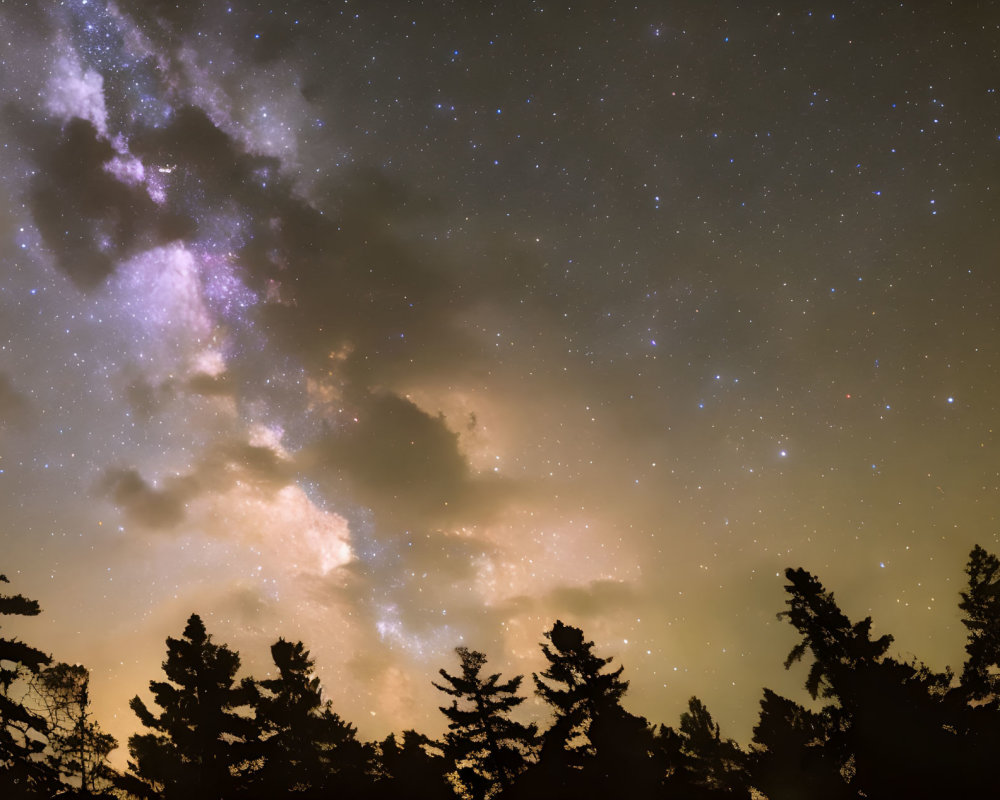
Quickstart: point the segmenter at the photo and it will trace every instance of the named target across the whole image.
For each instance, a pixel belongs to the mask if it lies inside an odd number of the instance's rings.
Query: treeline
[[[130,705],[145,730],[129,738],[129,767],[123,774],[109,767],[108,756],[118,743],[102,730],[89,709],[87,669],[53,662],[48,655],[19,641],[0,637],[0,798],[149,798],[153,800],[226,800],[352,798],[363,800],[575,798],[768,798],[772,800],[863,798],[976,798],[997,796],[996,757],[1000,750],[1000,559],[977,546],[971,551],[960,607],[968,631],[967,658],[959,676],[888,656],[892,636],[871,639],[871,617],[852,623],[815,576],[801,569],[787,569],[787,608],[780,613],[801,636],[784,665],[807,659],[809,707],[764,689],[759,720],[748,750],[725,738],[702,702],[692,697],[676,728],[652,723],[622,707],[628,684],[578,628],[556,621],[540,643],[546,669],[531,676],[534,690],[552,712],[544,729],[512,719],[512,711],[525,700],[524,676],[506,679],[488,670],[485,654],[459,647],[457,668],[441,669],[435,685],[443,694],[447,732],[437,740],[411,730],[376,742],[364,742],[325,698],[304,644],[280,640],[271,647],[275,678],[238,680],[239,654],[212,639],[199,616],[191,615],[180,638],[168,638],[163,680],[150,681],[151,707],[135,696]],[[19,595],[0,595],[0,615],[37,615],[39,604]]]

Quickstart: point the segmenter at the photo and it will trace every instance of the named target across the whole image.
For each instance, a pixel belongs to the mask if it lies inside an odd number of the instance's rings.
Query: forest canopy
[[[799,640],[783,660],[785,669],[802,660],[808,670],[801,702],[763,688],[759,718],[748,748],[726,738],[703,702],[694,696],[675,726],[650,721],[623,705],[630,684],[612,655],[599,654],[582,629],[557,619],[540,637],[544,668],[529,677],[491,671],[487,654],[458,646],[455,662],[440,669],[432,684],[441,692],[446,731],[438,740],[410,729],[378,741],[359,740],[356,727],[339,716],[323,689],[306,645],[281,639],[272,644],[273,678],[240,677],[240,654],[211,636],[199,614],[191,614],[178,638],[168,637],[162,675],[149,680],[150,705],[135,695],[130,705],[142,730],[128,739],[128,768],[115,771],[107,759],[118,743],[101,728],[90,707],[87,668],[54,661],[50,655],[0,632],[0,798],[145,798],[149,800],[200,800],[284,798],[434,798],[440,800],[517,800],[521,798],[765,798],[769,800],[924,797],[985,797],[995,793],[994,764],[1000,739],[1000,559],[977,545],[970,554],[959,605],[968,635],[962,670],[937,672],[920,663],[893,656],[891,635],[872,638],[873,618],[851,620],[816,576],[801,568],[786,570],[785,607],[778,615],[795,629]],[[42,611],[36,600],[0,593],[0,616],[36,616]],[[527,724],[513,713],[532,691],[548,707],[548,718]]]

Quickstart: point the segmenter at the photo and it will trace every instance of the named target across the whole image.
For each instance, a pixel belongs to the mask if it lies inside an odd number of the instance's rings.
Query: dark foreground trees
[[[245,793],[260,798],[281,796],[282,792],[296,792],[299,797],[321,796],[329,793],[356,794],[364,785],[372,750],[357,740],[355,728],[333,711],[331,702],[323,699],[319,678],[313,674],[314,664],[302,642],[292,643],[281,639],[270,648],[277,674],[274,678],[246,684],[253,687],[249,701],[253,709],[254,735],[246,751],[253,766],[247,773]]]
[[[786,659],[786,668],[799,659],[811,659],[806,686],[810,697],[827,704],[815,712],[765,689],[755,740],[751,783],[773,800],[805,796],[886,798],[907,797],[986,797],[996,793],[992,764],[1000,742],[1000,711],[993,687],[998,652],[994,644],[999,621],[996,617],[997,560],[978,547],[972,552],[968,566],[969,590],[962,594],[970,636],[962,682],[956,682],[950,671],[938,673],[918,663],[902,662],[889,655],[892,636],[873,638],[871,617],[853,623],[841,610],[833,597],[814,576],[802,569],[787,569],[788,608],[783,614],[803,637]]]
[[[499,672],[484,678],[480,673],[487,660],[483,653],[460,647],[456,649],[460,661],[461,675],[452,675],[441,668],[442,684],[434,684],[436,688],[453,698],[451,705],[440,709],[449,721],[443,744],[445,756],[454,772],[456,781],[463,796],[475,800],[509,792],[521,774],[527,769],[533,758],[537,729],[535,725],[526,726],[510,718],[510,712],[523,702],[524,698],[516,695],[524,676],[501,682]]]
[[[608,792],[624,789],[631,793],[649,792],[657,783],[656,764],[652,756],[654,745],[653,731],[645,719],[631,714],[620,703],[629,684],[621,678],[624,667],[608,668],[614,658],[598,656],[593,652],[594,642],[588,641],[581,629],[557,620],[540,645],[547,667],[532,676],[536,692],[550,707],[554,719],[543,735],[539,767],[531,774],[530,793],[539,796],[566,797],[606,797]]]
[[[393,733],[377,745],[374,761],[375,781],[370,794],[371,800],[455,800],[454,786],[448,777],[450,766],[440,744],[413,730],[403,732],[401,743]]]
[[[83,795],[96,795],[112,787],[114,774],[108,762],[109,754],[118,746],[115,738],[103,731],[94,717],[89,696],[89,671],[81,665],[72,665],[59,662],[41,671],[33,685],[33,689],[43,708],[48,728],[46,761],[65,783],[79,787]]]
[[[367,745],[325,696],[305,645],[280,639],[270,648],[275,671],[263,681],[239,676],[239,654],[212,639],[199,616],[191,615],[180,639],[168,637],[163,679],[150,682],[151,705],[137,697],[131,704],[146,730],[130,738],[130,774],[116,775],[106,763],[115,741],[101,730],[90,711],[86,668],[52,662],[46,653],[9,637],[0,638],[0,799],[144,797],[150,800],[306,800],[348,797],[360,800],[594,800],[619,796],[635,800],[815,799],[978,798],[996,796],[995,763],[1000,740],[1000,559],[977,546],[970,555],[959,606],[968,632],[965,663],[958,675],[894,657],[891,635],[876,635],[873,619],[851,620],[817,578],[803,569],[787,570],[786,607],[782,614],[799,636],[784,666],[803,660],[808,666],[803,703],[765,689],[749,752],[727,738],[699,698],[691,698],[676,727],[654,725],[624,707],[629,685],[623,667],[598,652],[580,628],[557,620],[541,641],[542,670],[532,675],[536,696],[547,711],[542,731],[523,718],[522,675],[507,679],[486,671],[486,655],[459,647],[459,671],[440,670],[438,688],[452,700],[442,708],[448,730],[438,742],[413,730]],[[0,595],[0,615],[34,616],[39,604],[18,595]]]
[[[961,686],[968,698],[978,701],[994,699],[1000,696],[1000,559],[977,545],[971,551],[966,571],[968,578],[967,589],[962,592],[959,607],[964,613],[962,621],[969,632],[966,648],[967,658],[961,676]]]
[[[29,683],[51,659],[48,655],[15,639],[0,637],[0,798],[42,797],[56,785],[52,771],[40,758],[46,743],[47,726],[43,717],[26,704]],[[0,616],[37,616],[40,612],[39,603],[19,595],[0,594]],[[0,582],[8,583],[6,576],[0,574]]]
[[[167,638],[167,656],[163,666],[167,681],[150,681],[149,690],[160,711],[155,715],[137,695],[129,704],[148,732],[129,738],[130,768],[143,782],[147,791],[158,794],[166,800],[212,800],[232,796],[241,788],[240,778],[248,768],[246,744],[252,733],[251,721],[238,710],[248,705],[249,690],[235,682],[240,663],[238,654],[224,645],[214,644],[199,615],[191,615],[180,639]]]

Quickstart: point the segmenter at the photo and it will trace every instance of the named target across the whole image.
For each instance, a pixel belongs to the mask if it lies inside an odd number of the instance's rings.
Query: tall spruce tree
[[[813,800],[847,800],[858,797],[857,790],[850,788],[847,781],[850,773],[843,768],[848,761],[831,743],[837,722],[837,709],[830,706],[817,713],[765,688],[758,722],[753,731],[753,747],[750,758],[750,784],[771,800],[799,800],[804,797]]]
[[[832,596],[813,575],[801,569],[787,569],[788,610],[779,616],[787,617],[803,637],[789,655],[785,667],[808,654],[813,658],[805,686],[814,699],[820,696],[834,701],[827,711],[830,733],[825,751],[839,759],[841,773],[847,776],[849,785],[870,798],[892,798],[906,796],[973,796],[980,767],[974,762],[979,758],[959,716],[946,700],[952,677],[949,672],[936,673],[919,664],[902,663],[886,655],[893,637],[871,638],[871,617],[853,624],[840,609]]]
[[[440,709],[449,721],[444,741],[444,751],[465,789],[466,797],[477,799],[509,791],[519,775],[525,771],[531,761],[537,730],[534,725],[526,726],[509,718],[510,712],[525,700],[516,695],[524,676],[517,676],[501,684],[499,672],[484,678],[480,673],[487,660],[483,653],[460,647],[455,650],[460,659],[461,675],[452,675],[443,669],[439,670],[444,684],[433,684],[437,689],[454,698],[451,705]]]
[[[951,712],[947,727],[958,736],[958,746],[966,762],[965,771],[970,777],[970,786],[982,797],[995,792],[995,754],[1000,751],[1000,560],[977,544],[970,553],[966,569],[968,584],[962,593],[959,607],[964,613],[962,621],[970,633],[965,647],[967,655],[959,684],[946,695],[946,705]]]
[[[687,711],[681,714],[679,728],[680,750],[684,758],[684,768],[688,774],[688,784],[701,788],[703,795],[715,797],[744,797],[749,795],[746,785],[746,755],[733,739],[722,739],[720,725],[714,720],[702,701],[696,697],[690,697]]]
[[[965,613],[962,621],[969,632],[966,648],[967,658],[961,676],[961,682],[968,695],[974,700],[997,699],[1000,694],[1000,560],[977,544],[971,552],[966,570],[968,581],[967,589],[961,593],[959,608]]]
[[[547,641],[540,645],[549,666],[539,674],[533,674],[536,691],[552,708],[555,718],[554,724],[545,735],[547,751],[565,750],[569,763],[581,766],[585,757],[595,755],[594,746],[590,732],[595,720],[601,717],[618,717],[622,712],[620,702],[628,687],[628,681],[621,680],[622,666],[610,671],[602,671],[614,657],[599,657],[592,652],[594,642],[586,641],[582,630],[557,620],[550,631],[543,633]]]
[[[58,784],[55,774],[40,758],[46,743],[47,725],[43,718],[24,704],[29,683],[51,659],[47,654],[15,639],[0,637],[0,798],[40,797],[51,793]],[[39,603],[19,595],[0,594],[0,616],[37,616],[40,612]],[[0,582],[8,583],[6,576],[0,574]]]
[[[137,695],[129,704],[142,724],[152,732],[134,735],[129,739],[130,769],[151,788],[162,791],[165,800],[217,800],[235,795],[242,785],[241,773],[246,762],[245,743],[251,732],[251,721],[237,710],[248,703],[249,695],[246,685],[237,685],[235,679],[240,663],[238,654],[224,645],[215,644],[198,615],[192,614],[187,623],[181,639],[167,638],[167,656],[162,666],[168,681],[150,681],[149,689],[161,711],[155,716]]]
[[[593,654],[594,642],[586,640],[582,630],[557,620],[540,646],[549,666],[539,674],[533,674],[536,691],[553,709],[554,721],[543,735],[539,769],[535,771],[536,792],[557,796],[598,797],[620,790],[638,796],[649,793],[660,780],[654,755],[656,747],[653,728],[641,717],[630,714],[620,704],[629,684],[620,678],[624,667],[606,671],[613,658]]]
[[[356,736],[356,729],[333,711],[330,701],[324,701],[319,679],[313,674],[314,663],[301,641],[293,644],[281,638],[270,649],[277,672],[276,677],[258,682],[256,695],[253,701],[255,723],[258,740],[253,752],[260,766],[254,780],[256,793],[271,797],[290,791],[318,793],[322,790],[352,790],[363,780],[369,753]]]

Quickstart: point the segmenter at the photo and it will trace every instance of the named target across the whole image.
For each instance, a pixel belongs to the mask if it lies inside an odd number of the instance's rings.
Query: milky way
[[[4,266],[0,286],[0,478],[2,570],[45,611],[17,632],[61,659],[90,666],[99,716],[121,738],[136,728],[126,701],[158,673],[166,635],[178,635],[193,611],[259,675],[278,635],[306,642],[337,710],[370,737],[411,726],[434,734],[443,726],[430,680],[459,644],[484,650],[499,670],[537,670],[541,634],[557,617],[578,625],[626,667],[631,708],[671,724],[692,693],[701,696],[729,734],[747,742],[763,685],[796,695],[804,676],[781,669],[793,632],[778,620],[785,566],[815,571],[854,616],[871,614],[904,655],[959,666],[963,634],[956,608],[965,556],[974,542],[997,549],[998,473],[994,429],[1000,369],[997,311],[998,21],[993,4],[841,3],[813,9],[713,4],[559,4],[145,3],[68,2],[0,6]]]

